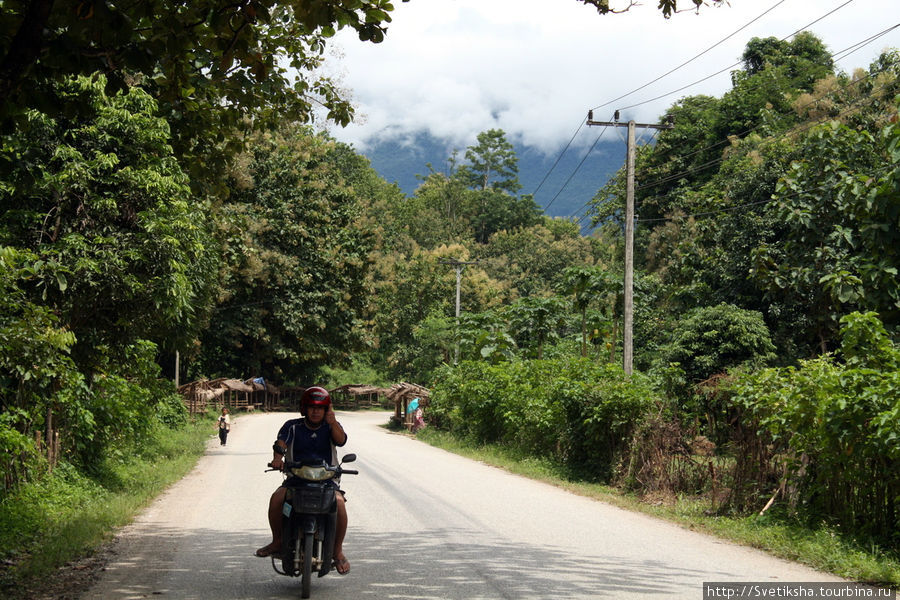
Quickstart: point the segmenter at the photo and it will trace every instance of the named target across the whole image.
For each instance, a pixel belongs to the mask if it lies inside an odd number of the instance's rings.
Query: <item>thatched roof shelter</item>
[[[386,396],[394,402],[394,414],[393,419],[400,423],[404,423],[408,424],[411,420],[409,415],[407,415],[407,407],[412,400],[418,398],[420,407],[424,408],[428,406],[430,402],[430,391],[426,388],[420,385],[406,382],[403,382],[392,385]]]
[[[246,410],[262,407],[268,410],[272,406],[279,393],[278,388],[271,384],[260,384],[249,380],[245,382],[232,378],[218,378],[211,380],[199,380],[179,386],[177,392],[184,397],[190,413],[204,412],[209,404],[231,408],[242,408]]]
[[[246,384],[237,379],[222,379],[220,380],[216,380],[221,387],[228,390],[247,393],[254,391],[253,387]]]
[[[378,406],[380,402],[379,399],[387,394],[390,390],[376,386],[359,384],[347,384],[331,390],[329,392],[336,406],[340,408],[358,408],[361,406]]]

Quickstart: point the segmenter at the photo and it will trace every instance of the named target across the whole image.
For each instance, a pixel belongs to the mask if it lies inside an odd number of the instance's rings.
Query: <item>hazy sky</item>
[[[350,91],[360,119],[358,123],[331,131],[338,138],[364,150],[369,138],[409,138],[424,130],[459,148],[471,144],[479,132],[492,128],[504,129],[510,139],[554,154],[567,143],[589,111],[648,83],[734,34],[726,41],[652,85],[594,111],[595,120],[608,120],[616,108],[623,108],[621,118],[653,123],[677,98],[703,93],[719,96],[730,88],[730,74],[750,37],[787,37],[804,27],[820,36],[832,52],[840,52],[900,23],[900,0],[730,0],[730,5],[702,7],[699,13],[683,12],[666,21],[656,8],[657,0],[648,0],[624,14],[602,16],[576,0],[413,0],[407,4],[397,0],[385,42],[377,45],[359,42],[352,33],[340,32],[333,43],[337,55],[330,59],[330,67]],[[900,48],[900,27],[837,62],[844,71],[867,66],[884,47]],[[669,93],[720,71],[724,72],[674,94]],[[666,94],[664,98],[629,109],[625,107]],[[612,0],[613,6],[624,6],[624,0]],[[810,23],[837,9],[817,23]]]

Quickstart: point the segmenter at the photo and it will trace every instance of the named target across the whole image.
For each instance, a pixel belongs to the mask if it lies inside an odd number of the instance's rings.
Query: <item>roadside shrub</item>
[[[736,415],[717,391],[718,385],[715,379],[730,370],[740,366],[751,369],[763,367],[772,360],[775,348],[768,329],[760,312],[745,310],[733,305],[723,303],[716,306],[698,308],[690,311],[684,320],[679,321],[668,342],[661,350],[655,369],[668,383],[665,387],[679,399],[683,419],[686,425],[693,424],[718,445],[726,443],[733,435],[732,428]]]
[[[741,375],[731,387],[734,402],[742,406],[783,455],[786,476],[781,489],[792,506],[812,518],[824,518],[857,532],[898,542],[900,534],[900,350],[891,341],[876,315],[855,313],[842,319],[842,362],[830,355],[802,362],[798,368],[766,369],[758,372]]]
[[[655,394],[648,379],[637,373],[629,381],[620,367],[580,358],[547,360],[517,361],[493,365],[482,362],[466,362],[441,370],[433,395],[430,411],[432,424],[479,443],[500,443],[530,455],[552,458],[569,466],[573,472],[587,479],[608,479],[625,451],[633,428],[653,401]]]
[[[183,427],[188,421],[189,417],[189,413],[182,397],[177,394],[172,393],[168,393],[160,396],[156,406],[156,419],[163,425],[171,429],[177,429]]]
[[[643,419],[657,396],[648,379],[640,373],[634,373],[629,379],[620,366],[607,363],[600,365],[584,359],[570,362],[570,370],[564,371],[552,383],[553,394],[563,406],[566,414],[566,430],[564,451],[567,464],[579,475],[588,479],[609,480],[625,455],[635,425]]]
[[[768,328],[759,312],[742,309],[733,305],[723,303],[716,306],[696,308],[688,312],[686,318],[678,322],[669,342],[661,349],[662,365],[676,363],[680,364],[690,382],[697,383],[742,364],[747,364],[752,367],[764,366],[772,357],[775,350]]]

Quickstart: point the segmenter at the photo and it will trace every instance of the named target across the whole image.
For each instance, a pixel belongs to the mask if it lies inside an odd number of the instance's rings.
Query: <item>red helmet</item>
[[[315,386],[306,389],[303,394],[301,400],[301,412],[305,414],[308,406],[320,406],[326,408],[331,404],[331,399],[328,391],[321,387]]]

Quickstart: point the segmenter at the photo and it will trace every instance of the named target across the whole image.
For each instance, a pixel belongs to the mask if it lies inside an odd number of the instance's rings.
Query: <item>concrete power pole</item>
[[[473,261],[467,262],[454,259],[440,259],[439,263],[450,265],[454,267],[456,274],[456,287],[455,310],[455,315],[457,327],[459,323],[460,311],[461,276],[462,272],[466,265],[472,264],[476,264],[477,261]],[[455,349],[454,364],[458,364],[459,348],[458,341]]]
[[[618,122],[619,112],[616,110],[614,122],[601,122],[593,121],[593,111],[589,111],[587,123],[590,126],[608,126],[617,127],[628,126],[626,161],[626,194],[625,239],[624,292],[623,321],[623,369],[627,375],[631,375],[633,371],[633,274],[634,252],[633,247],[635,214],[634,205],[635,177],[635,128],[670,129],[674,126],[670,123],[664,124],[638,124],[631,120],[627,124]]]

